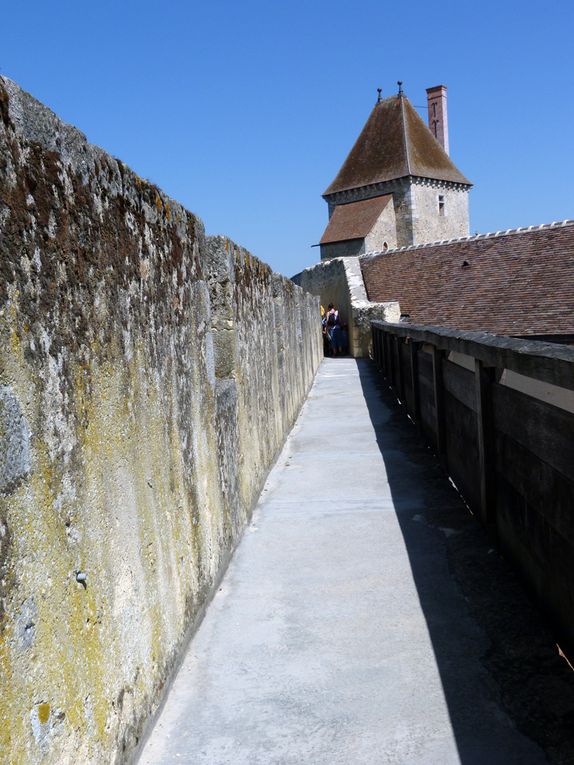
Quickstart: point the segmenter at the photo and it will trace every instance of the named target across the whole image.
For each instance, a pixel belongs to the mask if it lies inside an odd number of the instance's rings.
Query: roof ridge
[[[402,128],[403,141],[404,145],[406,158],[407,171],[409,176],[412,175],[411,169],[411,165],[409,147],[409,138],[407,135],[407,122],[405,112],[405,108],[404,104],[405,100],[404,96],[402,94],[397,97],[400,99],[401,110]]]
[[[483,233],[445,240],[439,240],[411,245],[398,248],[391,248],[385,251],[370,251],[359,257],[362,258],[373,257],[381,255],[388,255],[400,252],[412,251],[428,247],[451,244],[459,242],[472,241],[476,241],[481,239],[501,237],[510,235],[521,234],[542,230],[565,227],[574,225],[574,219],[567,219],[560,221],[555,221],[551,223],[530,226]]]

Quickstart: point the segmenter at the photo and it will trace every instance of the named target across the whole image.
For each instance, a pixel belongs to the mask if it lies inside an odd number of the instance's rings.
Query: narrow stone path
[[[456,493],[442,476],[429,486],[390,407],[381,400],[371,363],[326,359],[287,443],[268,480],[251,523],[177,675],[163,709],[141,755],[140,764],[196,763],[200,765],[356,765],[401,764],[524,765],[547,762],[540,748],[515,728],[499,702],[499,689],[481,660],[490,642],[472,615],[447,562],[447,541],[458,530],[431,524],[431,509],[464,511]]]

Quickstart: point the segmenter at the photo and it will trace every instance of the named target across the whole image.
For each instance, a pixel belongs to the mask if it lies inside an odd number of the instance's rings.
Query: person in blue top
[[[330,303],[324,319],[325,323],[325,331],[329,345],[329,355],[336,356],[339,348],[339,339],[340,330],[339,313],[334,304]]]

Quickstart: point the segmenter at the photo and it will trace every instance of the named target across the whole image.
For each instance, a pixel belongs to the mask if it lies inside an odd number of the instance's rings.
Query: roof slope
[[[483,235],[463,240],[413,247],[361,258],[361,264],[369,301],[398,300],[402,313],[408,314],[410,323],[431,324],[463,330],[487,331],[496,334],[519,335],[543,335],[574,334],[574,220],[533,230],[521,230],[495,235]]]
[[[393,195],[383,195],[374,198],[337,206],[332,215],[319,244],[324,244],[367,237],[380,215],[391,199]]]
[[[325,191],[323,196],[342,191],[408,176],[415,176],[470,185],[470,181],[459,171],[405,96],[398,95],[384,99],[375,105],[362,131],[335,179]]]

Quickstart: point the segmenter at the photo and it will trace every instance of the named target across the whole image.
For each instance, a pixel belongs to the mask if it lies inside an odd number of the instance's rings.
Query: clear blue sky
[[[396,80],[403,79],[406,94],[415,105],[425,104],[425,87],[442,83],[448,85],[451,155],[463,173],[476,184],[471,194],[471,230],[486,231],[574,218],[574,4],[566,0],[541,2],[492,0],[392,3],[383,0],[329,1],[214,0],[203,2],[128,0],[87,2],[3,2],[0,70],[87,134],[88,138],[124,161],[202,218],[209,233],[225,233],[288,276],[317,260],[318,250],[309,247],[319,239],[328,216],[321,194],[335,175],[370,112],[379,85],[386,96],[396,91]]]

